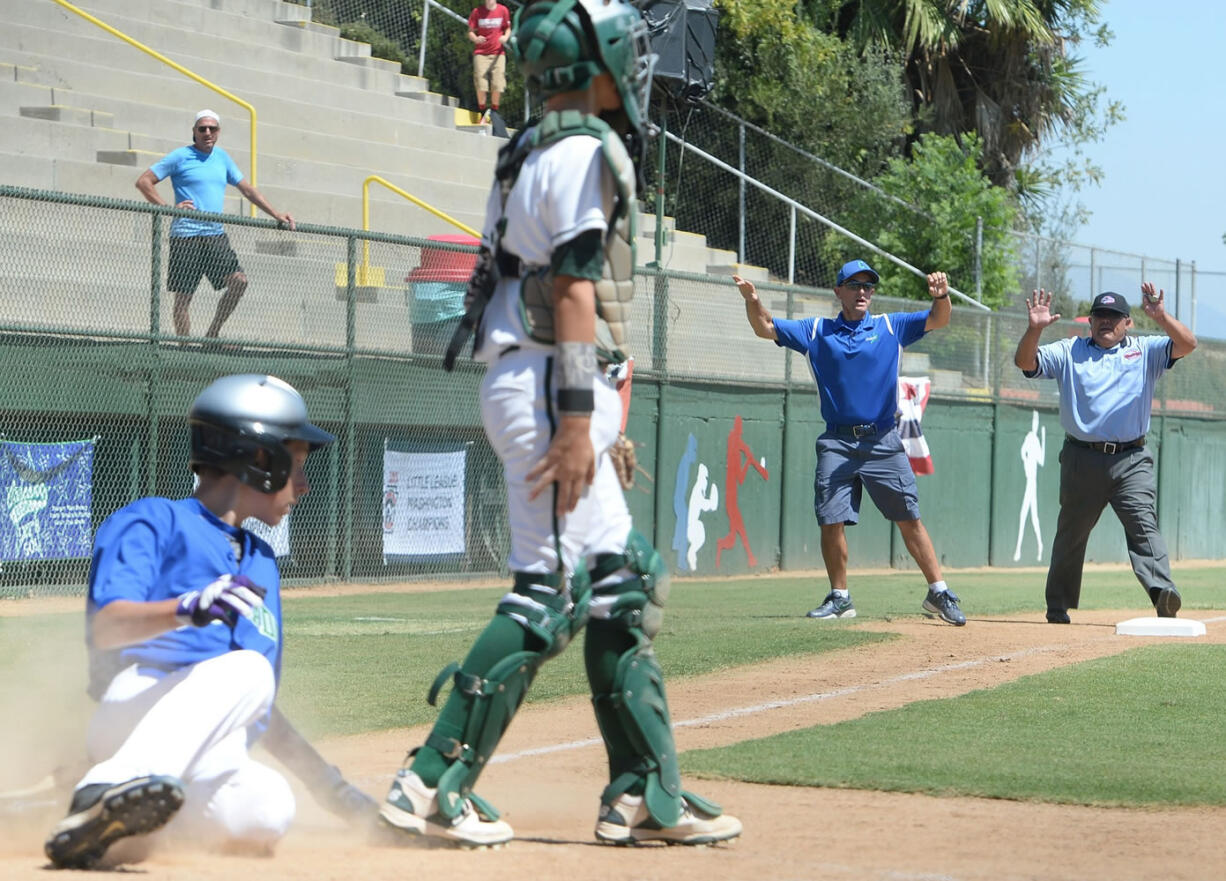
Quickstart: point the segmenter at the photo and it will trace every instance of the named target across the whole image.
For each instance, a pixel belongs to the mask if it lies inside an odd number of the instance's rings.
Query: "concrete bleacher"
[[[466,225],[479,229],[499,140],[485,127],[457,123],[456,98],[432,93],[426,80],[402,74],[398,64],[371,57],[369,45],[342,39],[336,29],[314,24],[306,7],[274,0],[82,0],[78,7],[254,106],[258,115],[256,185],[272,204],[304,223],[361,229],[363,180],[375,173]],[[50,0],[0,0],[0,179],[4,184],[139,201],[134,180],[157,158],[189,141],[192,116],[201,107],[212,107],[223,117],[221,144],[250,177],[250,118],[240,107]],[[19,267],[14,260],[0,260],[0,294],[10,317],[40,326],[76,328],[96,303],[116,329],[148,327],[148,239],[125,223],[55,229],[55,236],[83,238],[67,250],[80,256]],[[266,279],[278,279],[274,306],[286,320],[274,322],[291,340],[343,344],[344,303],[337,300],[334,271],[344,252],[316,237],[249,229],[233,239],[252,283],[248,294],[224,330],[227,336],[269,338],[269,315],[248,301],[273,298]],[[367,292],[357,320],[369,332],[362,345],[403,349],[407,327],[403,279],[411,265],[388,265],[386,289]],[[369,192],[371,230],[418,237],[458,231],[443,221],[385,189],[374,185]],[[735,255],[710,249],[702,236],[673,229],[670,223],[661,262],[666,268],[699,274],[735,266]],[[28,254],[38,247],[37,235],[0,219],[5,235],[0,251]],[[639,263],[654,260],[654,216],[643,216]],[[203,293],[193,311],[193,330],[200,332],[210,316],[217,297]],[[111,261],[131,257],[131,269],[98,274],[99,254]],[[225,212],[245,216],[250,207],[231,189]],[[34,287],[51,292],[34,305],[17,303]],[[750,277],[765,277],[753,267],[740,267]],[[163,325],[169,327],[169,304],[163,304]],[[169,201],[169,182],[160,187]]]

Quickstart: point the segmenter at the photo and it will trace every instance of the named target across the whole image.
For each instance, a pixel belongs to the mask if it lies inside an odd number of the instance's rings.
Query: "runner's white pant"
[[[170,674],[134,665],[118,673],[109,685],[91,721],[87,737],[88,756],[95,764],[76,787],[99,783],[113,784],[148,775],[171,775],[184,781],[186,802],[167,829],[173,835],[185,834],[201,844],[242,844],[256,847],[271,846],[285,834],[295,814],[295,802],[289,784],[281,774],[249,757],[248,726],[268,713],[276,694],[272,665],[258,652],[238,649]]]
[[[481,387],[481,412],[487,438],[504,466],[511,536],[509,568],[512,572],[548,573],[558,570],[555,546],[554,494],[546,490],[534,500],[529,499],[531,484],[526,475],[544,457],[552,438],[545,391],[546,366],[554,361],[547,351],[520,348],[491,362]],[[591,437],[597,459],[596,476],[574,510],[557,523],[566,572],[571,572],[587,555],[624,552],[632,524],[625,497],[608,452],[621,428],[622,402],[615,388],[603,379],[596,380],[595,405],[591,423]],[[557,389],[556,377],[549,388]]]

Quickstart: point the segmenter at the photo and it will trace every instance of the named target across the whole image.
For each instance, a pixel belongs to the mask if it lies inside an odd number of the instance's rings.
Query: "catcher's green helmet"
[[[655,55],[651,52],[646,24],[638,10],[623,0],[537,0],[519,9],[515,16],[512,50],[527,78],[529,89],[544,97],[562,92],[586,89],[602,71],[611,74],[621,98],[627,120],[633,132],[642,133],[647,125],[648,94]]]

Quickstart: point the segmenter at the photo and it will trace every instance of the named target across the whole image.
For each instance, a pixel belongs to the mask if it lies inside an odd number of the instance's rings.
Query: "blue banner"
[[[55,444],[21,443],[0,439],[0,560],[12,561],[83,558],[90,556],[92,540],[92,471],[94,440]]]

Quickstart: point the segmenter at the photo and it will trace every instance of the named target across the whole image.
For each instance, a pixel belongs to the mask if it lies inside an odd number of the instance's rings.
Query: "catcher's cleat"
[[[401,768],[380,811],[380,815],[386,823],[411,836],[461,847],[485,847],[505,844],[513,838],[513,828],[506,822],[484,814],[469,797],[463,800],[460,811],[454,820],[439,812],[436,789],[426,786],[417,774]]]
[[[651,816],[641,797],[623,794],[610,804],[601,803],[600,814],[595,830],[596,839],[609,844],[632,845],[657,842],[672,845],[703,845],[732,840],[742,833],[742,823],[731,815],[707,812],[688,798],[683,797],[681,818],[676,825],[661,827]]]
[[[927,594],[922,604],[923,611],[930,617],[938,617],[945,622],[958,626],[966,625],[966,619],[958,604],[959,598],[948,590],[937,592],[930,589]]]
[[[101,784],[85,786],[75,792],[67,816],[52,831],[45,844],[45,852],[55,868],[87,869],[95,865],[114,842],[126,837],[150,833],[164,826],[183,805],[184,791],[180,780],[169,776],[146,776],[115,785]]]

